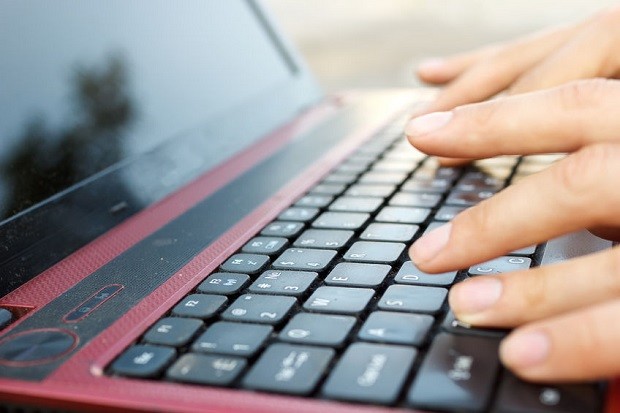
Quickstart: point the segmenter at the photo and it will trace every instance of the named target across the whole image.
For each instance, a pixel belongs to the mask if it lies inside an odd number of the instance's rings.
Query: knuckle
[[[546,298],[549,294],[548,287],[549,287],[548,278],[543,274],[539,274],[535,272],[527,272],[522,275],[526,275],[517,281],[520,283],[519,291],[522,297],[524,310],[533,311],[541,307],[544,307],[547,301]]]
[[[593,78],[591,79],[574,81],[555,89],[560,107],[563,110],[588,109],[596,105],[609,93],[610,89],[616,89],[615,81],[603,78]]]
[[[488,130],[497,124],[497,119],[502,120],[501,112],[504,106],[501,100],[493,101],[460,106],[455,109],[455,116],[459,116],[466,123],[462,131],[462,139],[467,142],[477,143],[489,138]]]

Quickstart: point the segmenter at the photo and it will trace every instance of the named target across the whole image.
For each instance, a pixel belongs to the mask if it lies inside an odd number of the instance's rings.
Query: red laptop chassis
[[[206,412],[314,412],[319,411],[342,412],[393,412],[398,410],[393,409],[229,389],[114,377],[104,375],[104,368],[151,325],[220,265],[228,257],[356,148],[392,119],[394,113],[429,96],[425,90],[413,91],[384,91],[373,96],[377,112],[389,114],[355,131],[334,147],[318,162],[292,181],[204,250],[150,295],[74,354],[58,369],[41,382],[0,379],[0,400],[2,404],[35,406],[40,408],[95,411],[110,410]],[[353,92],[331,98],[237,155],[233,160],[219,166],[172,195],[137,214],[0,300],[0,306],[9,309],[20,318],[3,331],[0,342],[10,336],[13,328],[74,285],[135,244],[276,151],[288,142],[339,111],[339,107],[356,98],[359,94]],[[606,413],[620,413],[620,380],[611,382],[605,409]],[[67,321],[64,331],[70,333],[76,323]],[[99,305],[113,305],[113,296]]]

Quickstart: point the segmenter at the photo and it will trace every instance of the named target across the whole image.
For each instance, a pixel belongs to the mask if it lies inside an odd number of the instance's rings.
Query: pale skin
[[[545,170],[521,180],[493,197],[463,212],[452,221],[416,241],[410,249],[410,257],[425,272],[442,272],[462,268],[583,228],[615,240],[620,239],[620,80],[615,80],[620,74],[620,7],[606,10],[581,23],[552,30],[513,42],[441,59],[434,59],[422,65],[418,74],[424,81],[445,86],[435,101],[407,124],[406,133],[412,145],[451,164],[500,155],[568,152],[568,156]],[[620,248],[615,248],[555,265],[501,275],[475,277],[454,286],[450,293],[450,304],[459,319],[477,326],[509,327],[515,330],[501,343],[500,356],[506,366],[525,379],[537,381],[565,381],[606,378],[620,375]],[[506,96],[483,101],[504,91]]]

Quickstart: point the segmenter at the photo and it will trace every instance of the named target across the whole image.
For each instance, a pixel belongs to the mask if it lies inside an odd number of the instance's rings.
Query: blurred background
[[[608,0],[356,0],[263,0],[288,36],[301,52],[326,92],[349,88],[411,86],[419,84],[413,73],[417,64],[426,57],[446,55],[470,49],[493,42],[504,41],[551,26],[579,21],[601,9],[619,2]]]

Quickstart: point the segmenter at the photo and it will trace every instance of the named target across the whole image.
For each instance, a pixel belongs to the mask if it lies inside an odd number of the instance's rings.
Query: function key
[[[358,333],[358,337],[362,340],[395,344],[404,344],[408,345],[419,346],[423,344],[434,321],[433,317],[429,315],[396,313],[380,311],[377,311],[370,314],[370,315]]]
[[[367,197],[350,197],[344,196],[337,199],[330,205],[329,210],[343,212],[373,212],[377,210],[383,202],[383,198]]]
[[[167,317],[158,321],[155,325],[152,326],[144,336],[144,340],[152,344],[158,344],[178,347],[187,344],[193,337],[203,324],[201,320],[171,317]]]
[[[384,198],[392,194],[397,186],[393,185],[367,185],[357,184],[350,187],[345,194],[350,196],[371,197],[377,197]]]
[[[442,307],[447,295],[447,290],[443,288],[419,286],[391,285],[385,292],[378,303],[378,307],[383,310],[411,312],[434,313],[438,312]]]
[[[354,231],[340,230],[321,230],[311,229],[305,231],[295,242],[293,246],[305,248],[315,248],[338,249],[344,247],[354,234]]]
[[[139,377],[152,377],[156,376],[163,371],[166,366],[172,361],[176,353],[174,349],[167,347],[151,345],[134,345],[127,350],[112,364],[111,369],[113,373],[126,376]]]
[[[405,242],[411,241],[419,229],[419,225],[405,224],[377,223],[371,223],[360,236],[361,239],[372,241],[382,241]]]
[[[313,219],[318,214],[319,210],[318,208],[302,207],[291,207],[281,213],[278,217],[279,220],[288,221],[292,221],[307,222]]]
[[[335,229],[354,230],[362,227],[371,216],[367,213],[343,212],[325,212],[318,217],[312,224],[313,227],[318,228]]]
[[[304,224],[299,222],[292,222],[274,221],[263,229],[260,234],[266,236],[285,237],[289,238],[296,236],[301,232],[304,227]]]
[[[268,270],[255,280],[253,284],[249,287],[249,291],[254,293],[275,294],[298,296],[306,292],[308,288],[312,285],[319,275],[315,272],[294,271]]]
[[[244,357],[251,357],[260,349],[269,337],[273,330],[272,326],[243,323],[237,323],[221,321],[213,324],[193,343],[192,350],[198,352],[214,353]]]
[[[231,295],[237,293],[243,288],[250,278],[247,274],[225,273],[218,272],[211,275],[196,288],[200,293]]]
[[[382,209],[377,216],[375,220],[382,222],[387,222],[411,224],[419,224],[424,222],[428,217],[431,210],[427,208],[407,207],[403,207],[387,206]]]
[[[344,263],[338,263],[325,279],[325,284],[337,286],[336,285],[352,287],[378,287],[384,280],[391,268],[389,265],[381,264]]]
[[[252,389],[299,395],[305,395],[313,392],[335,354],[333,349],[321,348],[277,343],[272,345],[265,351],[245,377],[243,381],[243,386]]]
[[[360,241],[353,244],[349,250],[344,255],[344,259],[348,261],[369,262],[374,262],[391,263],[397,261],[407,245],[400,243],[382,242]]]
[[[279,335],[280,340],[301,344],[318,345],[322,345],[336,347],[342,346],[356,322],[355,317],[349,316],[329,315],[301,313],[296,315],[286,326]]]
[[[225,296],[205,294],[191,294],[179,302],[172,310],[172,314],[176,316],[206,319],[213,317],[228,300]]]
[[[229,321],[252,322],[266,324],[276,324],[283,320],[288,314],[296,303],[296,299],[292,297],[261,295],[247,294],[241,296],[232,304],[228,308],[221,316],[224,319]]]
[[[454,271],[436,274],[429,274],[422,271],[410,261],[406,261],[402,266],[394,279],[395,282],[399,284],[424,285],[447,286],[453,283],[458,271]]]
[[[530,268],[532,261],[530,258],[515,256],[513,257],[509,256],[505,256],[481,263],[473,266],[469,268],[468,273],[470,275],[476,275],[499,274],[513,271],[526,270]]]
[[[263,270],[269,264],[269,257],[265,255],[249,254],[241,253],[243,254],[236,254],[230,257],[225,263],[221,265],[221,269],[225,271],[236,272],[250,274],[256,274]]]
[[[271,237],[256,237],[251,240],[243,246],[242,250],[244,253],[255,254],[259,254],[272,255],[280,253],[287,245],[289,241],[285,238]]]
[[[245,359],[234,357],[230,357],[214,355],[190,354],[184,354],[167,372],[167,378],[176,381],[201,384],[214,385],[229,385],[237,378],[244,369],[247,363]]]
[[[329,265],[336,255],[336,251],[331,250],[313,249],[306,249],[292,248],[286,250],[283,254],[274,261],[273,266],[276,269],[284,269],[308,271],[321,271]]]
[[[363,311],[366,307],[374,295],[374,290],[363,288],[327,287],[319,287],[308,299],[304,304],[304,308],[309,311],[348,314],[354,315]]]

